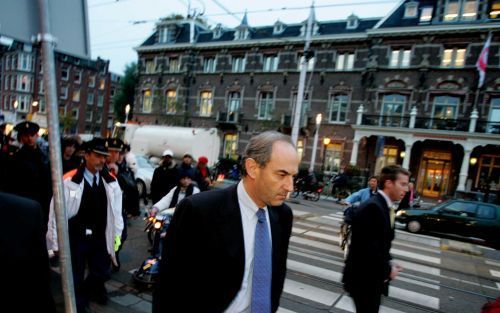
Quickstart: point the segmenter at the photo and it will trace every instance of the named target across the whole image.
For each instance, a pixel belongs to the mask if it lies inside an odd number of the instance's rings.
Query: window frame
[[[268,120],[272,118],[272,113],[274,102],[274,91],[266,91],[262,90],[264,91],[259,91],[258,96],[258,102],[257,119],[260,120]],[[263,113],[262,110],[261,110],[263,106],[264,103],[265,109]],[[264,95],[266,96],[264,99]]]
[[[165,106],[166,114],[176,114],[177,112],[177,90],[175,89],[167,89],[165,93],[165,97],[166,101]],[[172,97],[171,93],[175,93],[174,94]]]
[[[199,94],[199,116],[208,117],[212,116],[213,106],[213,94],[212,90],[201,90]],[[206,95],[208,96],[203,96]]]
[[[278,69],[279,60],[278,55],[274,54],[263,55],[263,63],[262,61],[263,67],[263,72],[276,72]]]
[[[328,122],[331,123],[346,123],[347,121],[347,117],[350,100],[350,94],[346,92],[332,92],[329,97],[328,104]],[[343,102],[335,101],[334,99],[338,96],[344,96],[346,97],[345,106],[344,116],[344,120],[341,120],[340,118],[342,110],[342,106]],[[336,111],[336,119],[332,119],[332,118],[334,111],[333,105],[338,102],[339,103],[338,107]]]
[[[442,52],[441,59],[441,67],[444,68],[464,68],[465,66],[466,57],[467,53],[467,48],[454,47],[452,48],[444,48]],[[447,52],[450,52],[450,59],[445,59]],[[458,58],[462,52],[463,54],[463,58],[461,59]],[[459,63],[461,64],[457,64],[457,60]]]
[[[354,68],[355,57],[355,53],[353,52],[346,52],[342,53],[338,53],[336,57],[335,64],[335,71],[352,71]]]

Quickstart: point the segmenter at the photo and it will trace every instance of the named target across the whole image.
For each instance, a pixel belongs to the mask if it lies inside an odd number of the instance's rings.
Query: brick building
[[[112,80],[112,75],[109,71],[109,61],[100,59],[92,60],[61,53],[55,51],[55,63],[59,113],[62,134],[68,134],[83,133],[95,135],[107,135],[112,126],[108,121],[111,100]],[[2,37],[0,44],[0,108],[7,122],[13,123],[25,119],[29,119],[40,124],[42,128],[46,128],[46,106],[44,94],[43,70],[41,54],[41,50],[39,46]]]
[[[298,145],[304,167],[309,165],[312,153],[316,114],[321,113],[323,117],[319,130],[319,139],[314,167],[329,173],[350,163],[370,173],[377,173],[383,165],[398,163],[410,168],[419,191],[428,198],[452,194],[455,190],[476,189],[488,183],[494,189],[498,188],[500,172],[500,100],[499,57],[500,1],[472,0],[407,0],[401,2],[386,17],[365,19],[352,15],[341,21],[313,21],[311,48],[315,55],[308,55],[306,83]],[[142,123],[210,127],[218,127],[223,144],[220,157],[237,157],[253,134],[271,128],[290,134],[305,38],[306,21],[298,24],[285,24],[279,21],[270,26],[252,27],[245,16],[240,25],[231,30],[218,25],[212,29],[192,20],[160,20],[153,35],[137,48],[139,61],[139,86],[133,115]],[[490,31],[493,35],[484,85],[477,93],[478,75],[475,64]]]

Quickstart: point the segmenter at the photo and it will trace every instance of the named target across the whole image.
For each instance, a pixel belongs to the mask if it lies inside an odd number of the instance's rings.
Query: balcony
[[[243,114],[238,112],[239,111],[230,111],[232,112],[224,111],[218,111],[217,113],[216,120],[219,128],[224,129],[236,129],[237,124],[238,124],[241,119]]]
[[[363,114],[364,110],[363,104],[362,106],[361,104],[357,111],[356,125],[373,126],[388,128],[400,128],[419,129],[434,130],[451,131],[488,134],[500,134],[500,121],[491,121],[479,120],[479,115],[476,109],[472,111],[468,119],[449,119],[443,118],[417,117],[417,110],[415,106],[411,111],[410,114],[405,116],[385,115],[369,115]]]

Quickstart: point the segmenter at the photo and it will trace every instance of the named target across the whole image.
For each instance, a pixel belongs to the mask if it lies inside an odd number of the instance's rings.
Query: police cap
[[[121,139],[117,138],[109,138],[107,139],[108,145],[108,149],[111,151],[116,151],[121,152],[124,148],[124,143]]]
[[[14,130],[16,130],[18,134],[18,136],[27,135],[32,135],[38,132],[40,128],[38,124],[28,121],[24,121],[22,122],[17,124],[14,128]]]
[[[105,139],[96,137],[91,140],[85,143],[84,146],[86,152],[93,152],[102,155],[107,156],[109,155],[108,150],[108,141]]]

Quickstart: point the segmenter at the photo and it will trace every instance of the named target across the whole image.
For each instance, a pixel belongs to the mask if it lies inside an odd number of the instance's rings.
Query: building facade
[[[304,46],[307,21],[297,24],[287,25],[279,21],[270,26],[251,27],[245,16],[240,25],[232,30],[218,25],[212,29],[191,20],[162,20],[157,23],[156,32],[137,49],[139,60],[139,85],[136,95],[134,115],[141,123],[219,128],[222,139],[221,157],[238,157],[253,134],[270,129],[290,133],[297,96],[301,61],[305,57],[307,69],[306,84],[300,118],[300,132],[297,144],[304,166],[310,166],[313,146],[317,148],[313,167],[319,171],[331,172],[348,165],[354,165],[370,174],[376,173],[386,164],[401,164],[411,170],[418,189],[424,196],[439,197],[460,190],[480,189],[487,185],[498,188],[500,172],[500,83],[499,75],[500,1],[472,0],[432,0],[410,1],[403,1],[383,18],[361,19],[353,15],[342,21],[318,21],[313,18],[311,50],[304,54]],[[479,90],[476,63],[490,31],[492,36],[484,85]],[[315,118],[322,113],[318,142],[314,146]]]
[[[109,71],[109,61],[100,59],[92,60],[61,53],[55,52],[56,83],[58,95],[58,108],[62,134],[89,134],[103,136],[107,135],[113,126],[108,121],[109,111],[113,109],[111,104],[112,75]],[[0,44],[0,84],[0,108],[7,122],[14,123],[21,120],[26,119],[36,122],[43,128],[47,127],[46,115],[48,110],[45,101],[45,88],[43,78],[43,68],[41,54],[41,48],[37,45],[11,40],[4,39]]]

